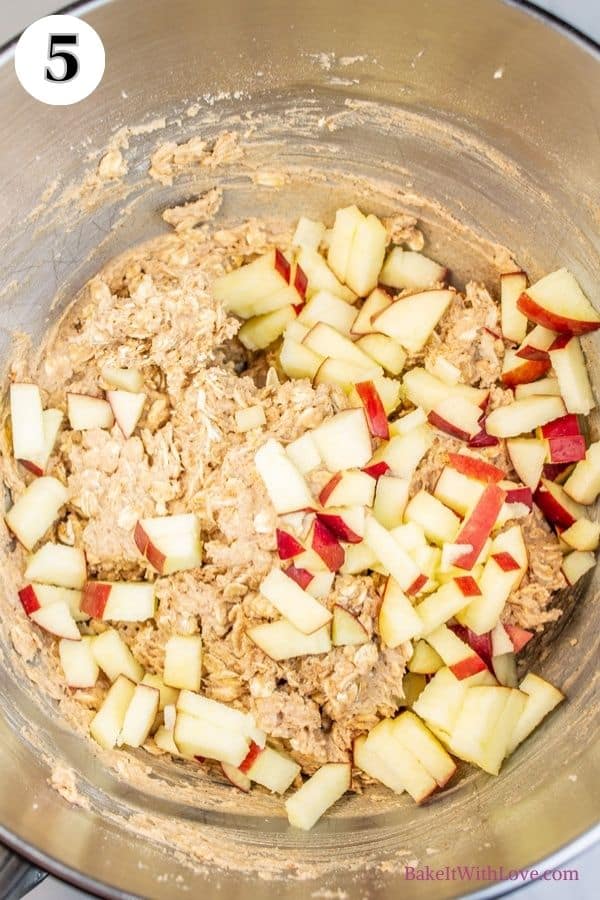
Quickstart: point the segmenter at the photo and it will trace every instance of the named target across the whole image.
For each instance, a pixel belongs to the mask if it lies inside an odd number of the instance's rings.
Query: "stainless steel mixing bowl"
[[[231,220],[263,210],[330,215],[340,201],[353,199],[374,210],[413,209],[423,218],[433,254],[449,260],[459,282],[469,274],[489,275],[494,269],[473,233],[511,248],[533,277],[560,264],[570,266],[596,303],[600,263],[600,56],[596,48],[529,9],[495,0],[372,0],[368,5],[332,0],[304,0],[303,4],[236,0],[116,0],[77,8],[102,36],[107,52],[106,74],[94,96],[71,108],[44,107],[26,96],[14,77],[11,46],[4,50],[0,72],[0,170],[2,273],[1,354],[6,355],[12,329],[28,331],[36,341],[74,292],[113,254],[164,229],[159,210],[218,182],[230,187],[220,218]],[[231,789],[222,786],[222,803],[207,807],[200,789],[193,804],[152,798],[101,766],[85,742],[62,728],[50,704],[31,697],[6,646],[6,626],[0,637],[0,839],[32,860],[79,885],[108,896],[212,897],[301,898],[327,889],[334,896],[442,898],[477,889],[493,894],[507,887],[490,882],[402,882],[401,861],[436,866],[463,864],[518,869],[563,860],[598,837],[600,821],[597,666],[600,623],[595,579],[564,598],[567,612],[529,651],[538,672],[564,689],[569,698],[507,763],[499,779],[471,773],[422,809],[400,798],[351,798],[307,836],[288,829],[276,799],[231,801]],[[281,189],[255,184],[244,167],[186,172],[169,187],[147,179],[147,155],[160,139],[184,140],[197,133],[209,140],[226,127],[243,132],[257,123],[249,153],[266,167],[289,170],[289,182]],[[115,184],[89,204],[48,205],[30,218],[44,188],[59,175],[62,186],[82,178],[88,153],[101,148],[120,125],[150,121],[166,115],[165,129],[132,134],[126,151],[128,196]],[[201,844],[228,845],[241,862],[253,846],[289,863],[287,879],[276,884],[250,873],[187,866],[190,861],[170,848],[168,822],[186,822]],[[76,771],[86,806],[68,805],[48,784],[48,759],[60,756]],[[126,819],[146,809],[164,823],[151,837],[134,834]],[[346,174],[384,180],[396,190],[393,200],[376,189],[360,191]],[[595,339],[586,344],[594,381],[600,383]],[[310,865],[325,873],[302,880]],[[196,100],[200,108],[195,117],[183,113]],[[178,768],[181,783],[193,777]]]

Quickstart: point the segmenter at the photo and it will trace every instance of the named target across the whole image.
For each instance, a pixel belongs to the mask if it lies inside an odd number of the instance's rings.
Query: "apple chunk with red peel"
[[[252,743],[246,757],[240,765],[240,770],[244,773],[253,781],[268,789],[273,793],[281,794],[285,793],[300,773],[301,769],[297,763],[287,756],[267,746],[261,749],[258,745]]]
[[[380,396],[373,381],[365,381],[356,384],[356,390],[363,405],[365,414],[370,432],[374,436],[385,440],[389,439],[389,427],[386,412]]]
[[[270,439],[255,454],[254,462],[258,473],[264,483],[271,501],[277,513],[282,514],[304,509],[311,509],[314,505],[314,499],[302,475],[291,461],[282,445],[277,441]]]
[[[548,440],[548,457],[551,464],[557,464],[579,462],[585,458],[586,450],[586,443],[584,435],[567,435],[569,436],[550,438]]]
[[[486,419],[486,430],[493,436],[504,438],[515,437],[534,430],[538,427],[564,415],[566,411],[562,398],[553,396],[536,396],[526,398],[498,408],[489,414]]]
[[[146,393],[133,393],[121,390],[108,390],[105,395],[112,410],[115,419],[125,438],[128,439],[133,434],[142,414],[146,399]]]
[[[244,793],[248,793],[251,789],[251,781],[239,768],[227,763],[221,763],[221,767],[224,775],[232,785],[236,787]]]
[[[101,370],[101,376],[109,389],[116,390],[128,391],[135,394],[142,392],[144,385],[144,381],[142,373],[138,369],[132,368],[122,368],[109,365],[104,365]]]
[[[26,579],[44,584],[76,589],[82,589],[86,579],[86,561],[84,551],[78,548],[48,542],[40,547],[36,552],[29,557],[25,573]]]
[[[407,522],[413,522],[421,526],[429,540],[440,545],[447,542],[453,542],[460,527],[460,520],[456,515],[435,497],[423,489],[415,494],[406,507],[405,518]]]
[[[58,518],[61,507],[68,501],[68,491],[57,479],[51,476],[43,476],[32,482],[20,496],[6,515],[5,520],[8,527],[26,549],[32,550],[37,543]]]
[[[392,375],[397,376],[403,369],[406,361],[407,355],[403,348],[395,341],[388,336],[380,333],[372,333],[361,336],[356,343],[359,348],[370,356],[374,361]]]
[[[480,593],[479,588],[472,577],[466,576],[449,581],[427,597],[416,607],[416,611],[422,623],[422,632],[425,636],[436,629],[457,614],[472,601],[473,596]]]
[[[173,635],[166,641],[163,677],[165,685],[183,690],[198,691],[200,687],[202,666],[202,636],[197,635]]]
[[[434,496],[446,506],[450,508],[463,517],[476,506],[485,489],[485,484],[459,472],[450,465],[443,469],[434,489]]]
[[[562,487],[555,482],[542,478],[539,486],[534,495],[534,501],[550,523],[562,528],[568,528],[585,515],[585,509],[570,497]]]
[[[90,688],[95,685],[99,674],[99,668],[93,656],[91,645],[93,638],[85,636],[79,641],[60,639],[58,647],[59,657],[67,685],[72,688],[81,689]]]
[[[574,524],[567,529],[561,532],[560,538],[569,545],[572,549],[582,551],[593,551],[597,549],[600,543],[600,524],[592,521],[586,518],[582,518],[577,520]]]
[[[325,421],[312,431],[312,435],[325,466],[332,472],[336,472],[352,468],[361,468],[368,463],[372,455],[372,448],[371,437],[363,409],[351,409],[339,413]],[[310,507],[313,503],[303,504]]]
[[[107,621],[145,621],[154,617],[156,604],[154,587],[152,583],[138,582],[124,582],[88,581],[84,587],[81,607],[83,612],[87,613],[90,617]]]
[[[19,597],[25,611],[28,615],[40,608],[52,605],[57,602],[62,601],[66,603],[75,621],[85,621],[90,617],[81,611],[80,606],[82,595],[81,591],[42,583],[33,582],[24,586],[19,592]]]
[[[428,422],[441,431],[460,440],[468,441],[480,432],[480,421],[482,413],[479,407],[462,397],[450,396],[439,402],[428,414]]]
[[[273,569],[260,585],[260,592],[293,626],[305,634],[309,635],[322,628],[330,622],[333,614],[324,606],[303,590],[291,579],[279,569]]]
[[[325,512],[316,513],[317,524],[325,527],[337,540],[352,543],[361,543],[364,533],[364,527],[365,509],[361,506],[342,508],[330,508]],[[327,562],[331,561],[328,553],[324,558],[314,543],[323,542],[322,533],[316,539],[313,532],[313,548]],[[335,550],[336,556],[334,562],[335,569],[339,568],[335,561],[337,557],[341,558],[339,552]],[[325,543],[329,545],[329,541],[325,537]]]
[[[394,648],[399,646],[406,641],[419,637],[423,632],[423,622],[408,598],[394,579],[389,577],[387,581],[379,614],[378,625],[382,641],[386,647]]]
[[[445,312],[456,295],[452,290],[438,289],[420,292],[397,300],[373,318],[374,330],[387,335],[397,341],[410,353],[416,353],[422,350]]]
[[[19,461],[27,470],[38,476],[42,476],[45,472],[56,443],[57,438],[64,418],[62,411],[57,409],[47,409],[42,412],[42,416],[44,433],[44,448],[41,454],[35,456],[31,455],[25,458],[20,458]]]
[[[541,478],[546,457],[546,445],[544,440],[532,438],[513,438],[506,441],[507,451],[512,464],[521,481],[532,490],[535,491]]]
[[[529,672],[522,681],[519,687],[520,691],[526,695],[525,706],[519,717],[511,735],[507,750],[508,754],[512,753],[521,742],[526,739],[548,714],[564,699],[564,695],[556,688],[538,676]]]
[[[374,501],[376,486],[376,482],[370,474],[359,469],[348,469],[333,476],[321,491],[319,495],[319,501],[325,508],[347,506],[372,506]]]
[[[351,785],[351,763],[327,763],[319,769],[285,802],[285,806],[290,824],[303,830],[310,830],[327,810],[341,798]]]
[[[110,429],[114,424],[114,415],[111,407],[107,400],[93,396],[74,393],[67,393],[67,414],[71,430]]]
[[[457,679],[461,680],[486,669],[486,663],[473,649],[444,624],[427,635],[426,641],[440,657],[444,664],[448,666]]]
[[[333,608],[333,615],[331,635],[332,646],[354,646],[363,644],[369,642],[369,637],[365,628],[358,619],[342,606],[336,604]]]
[[[501,293],[501,328],[503,337],[507,340],[520,344],[525,337],[527,328],[527,318],[518,308],[518,301],[521,294],[527,289],[527,275],[521,271],[508,272],[500,275]]]
[[[277,249],[214,280],[211,287],[213,296],[217,302],[221,302],[226,310],[244,318],[253,315],[257,303],[278,294],[288,287],[291,268],[284,255]]]
[[[480,414],[485,407],[489,397],[489,391],[472,387],[468,385],[460,384],[450,385],[421,367],[414,367],[404,374],[403,381],[403,388],[407,399],[416,406],[428,413],[439,403],[450,397],[460,397],[467,400],[475,406],[480,407]]]
[[[587,450],[585,459],[578,463],[564,484],[564,490],[571,498],[581,504],[590,505],[594,503],[600,491],[600,441],[595,441]]]
[[[477,456],[453,453],[449,453],[448,458],[450,467],[468,477],[484,483],[496,483],[505,479],[505,472],[498,467]]]
[[[37,385],[26,383],[15,383],[10,385],[10,417],[13,452],[16,459],[21,460],[33,460],[42,456],[45,449],[44,425],[41,395]]]
[[[386,259],[379,277],[380,283],[398,289],[419,289],[428,288],[447,281],[449,272],[447,268],[418,252],[403,249],[396,246],[391,250]]]
[[[542,326],[560,333],[573,334],[583,334],[600,328],[600,317],[586,297],[574,276],[567,270],[563,268],[545,276],[522,293],[518,301],[518,308],[529,319]]]
[[[506,492],[496,484],[488,484],[484,490],[476,505],[464,523],[455,540],[458,544],[469,544],[472,549],[456,561],[456,566],[469,570],[474,566],[483,548],[493,529],[503,504],[506,498]]]
[[[518,654],[522,648],[534,637],[534,633],[518,626],[506,623],[504,627],[512,642],[514,652]]]
[[[121,730],[117,739],[117,746],[125,745],[134,748],[140,747],[146,740],[150,733],[158,711],[159,701],[159,690],[145,684],[137,684],[126,711]]]
[[[563,573],[569,585],[573,585],[589,571],[595,567],[596,563],[596,558],[593,552],[578,551],[574,550],[566,555],[563,559],[562,568]]]
[[[393,300],[390,294],[381,288],[375,288],[369,295],[364,302],[352,326],[351,331],[353,335],[365,335],[374,333],[376,330],[373,325],[372,321],[375,316],[392,304]]]
[[[543,377],[549,370],[551,366],[549,358],[541,359],[524,359],[518,356],[516,351],[506,348],[505,355],[501,377],[501,381],[506,387],[514,388],[518,385],[533,382]]]
[[[96,662],[109,680],[114,682],[120,675],[124,675],[131,681],[137,683],[142,680],[144,673],[142,666],[137,662],[129,648],[115,629],[111,628],[92,639],[92,652]]]
[[[228,763],[234,766],[239,766],[247,755],[250,741],[241,734],[225,729],[206,720],[178,711],[173,735],[175,743],[183,753],[190,756],[207,758]]]
[[[276,532],[276,538],[278,554],[281,560],[286,560],[294,557],[304,552],[304,548],[300,542],[291,534],[277,527]]]
[[[163,575],[194,568],[202,564],[202,545],[199,521],[195,514],[180,514],[176,515],[142,519],[137,522],[134,532],[134,540],[139,551],[156,570]]]
[[[74,641],[81,641],[81,635],[72,614],[68,604],[64,601],[58,601],[47,606],[44,606],[31,612],[30,617],[39,627],[51,634],[58,637]]]
[[[331,645],[329,627],[324,627],[308,635],[295,628],[292,624],[284,619],[263,624],[251,628],[246,632],[249,639],[259,647],[267,656],[276,661],[309,655],[317,655],[329,652]]]
[[[323,522],[317,519],[314,526],[312,540],[312,548],[330,570],[335,572],[343,565],[345,557],[344,549],[341,545],[338,538]]]
[[[568,412],[587,415],[595,406],[595,401],[589,378],[583,353],[579,339],[568,335],[559,335],[549,349],[550,359],[559,384],[561,394]]]
[[[119,675],[109,690],[100,708],[90,723],[90,734],[99,745],[105,749],[113,749],[116,745],[125,719],[126,713],[135,691],[135,684],[123,675]]]

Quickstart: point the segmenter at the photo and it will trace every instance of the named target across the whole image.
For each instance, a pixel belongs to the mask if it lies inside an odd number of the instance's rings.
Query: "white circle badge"
[[[91,94],[101,81],[105,66],[104,46],[97,32],[88,24],[75,16],[65,15],[51,15],[38,20],[28,27],[20,37],[15,50],[15,70],[21,85],[33,98],[50,105],[64,106],[77,103]]]

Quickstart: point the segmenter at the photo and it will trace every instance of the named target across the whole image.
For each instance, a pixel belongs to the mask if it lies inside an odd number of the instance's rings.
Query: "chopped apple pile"
[[[234,429],[255,447],[254,465],[275,515],[272,568],[256,587],[266,607],[265,621],[246,628],[249,650],[278,662],[309,656],[357,653],[370,642],[405,651],[408,671],[398,689],[405,710],[355,737],[351,759],[325,764],[301,784],[301,767],[259,729],[252,713],[203,695],[203,649],[201,633],[173,634],[166,640],[161,672],[145,672],[116,626],[155,619],[159,579],[203,565],[200,520],[192,511],[138,519],[132,534],[146,580],[110,581],[89,570],[82,548],[56,543],[62,511],[69,503],[68,490],[48,470],[64,419],[71,430],[110,429],[124,441],[132,437],[142,418],[147,399],[142,371],[106,364],[93,394],[68,392],[63,409],[44,409],[40,390],[34,384],[12,384],[10,391],[10,432],[15,457],[33,476],[6,514],[7,526],[28,554],[20,600],[29,618],[56,639],[66,684],[72,691],[107,685],[105,696],[90,725],[90,733],[104,749],[150,746],[189,760],[213,760],[226,780],[245,793],[255,784],[280,795],[297,783],[285,806],[291,825],[307,830],[352,787],[352,766],[399,794],[405,791],[419,804],[446,785],[456,772],[455,756],[492,774],[564,697],[538,675],[521,675],[516,658],[534,634],[508,622],[510,599],[530,570],[525,527],[537,506],[561,541],[564,578],[572,586],[596,564],[600,527],[585,512],[600,494],[600,441],[588,444],[582,418],[595,406],[580,337],[600,327],[600,319],[572,274],[563,268],[530,285],[523,271],[503,273],[499,284],[501,333],[485,327],[506,346],[497,386],[505,389],[501,406],[490,389],[467,383],[444,344],[433,360],[424,351],[458,295],[444,266],[420,253],[393,245],[381,220],[352,206],[337,211],[332,227],[302,217],[288,250],[272,249],[212,281],[213,298],[242,321],[237,337],[249,353],[276,350],[280,374],[336,388],[336,412],[288,443],[273,436],[262,404],[237,409]],[[335,588],[337,577],[375,573],[379,599],[374,616],[347,607]],[[423,484],[418,467],[444,437],[454,439],[434,484]]]

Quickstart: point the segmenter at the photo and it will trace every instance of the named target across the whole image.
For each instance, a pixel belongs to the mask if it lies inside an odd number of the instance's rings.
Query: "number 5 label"
[[[79,102],[92,93],[101,81],[105,65],[104,47],[98,34],[91,26],[77,17],[68,15],[53,15],[38,20],[26,29],[19,40],[15,50],[15,70],[22,87],[35,99],[50,105],[69,105]]]

